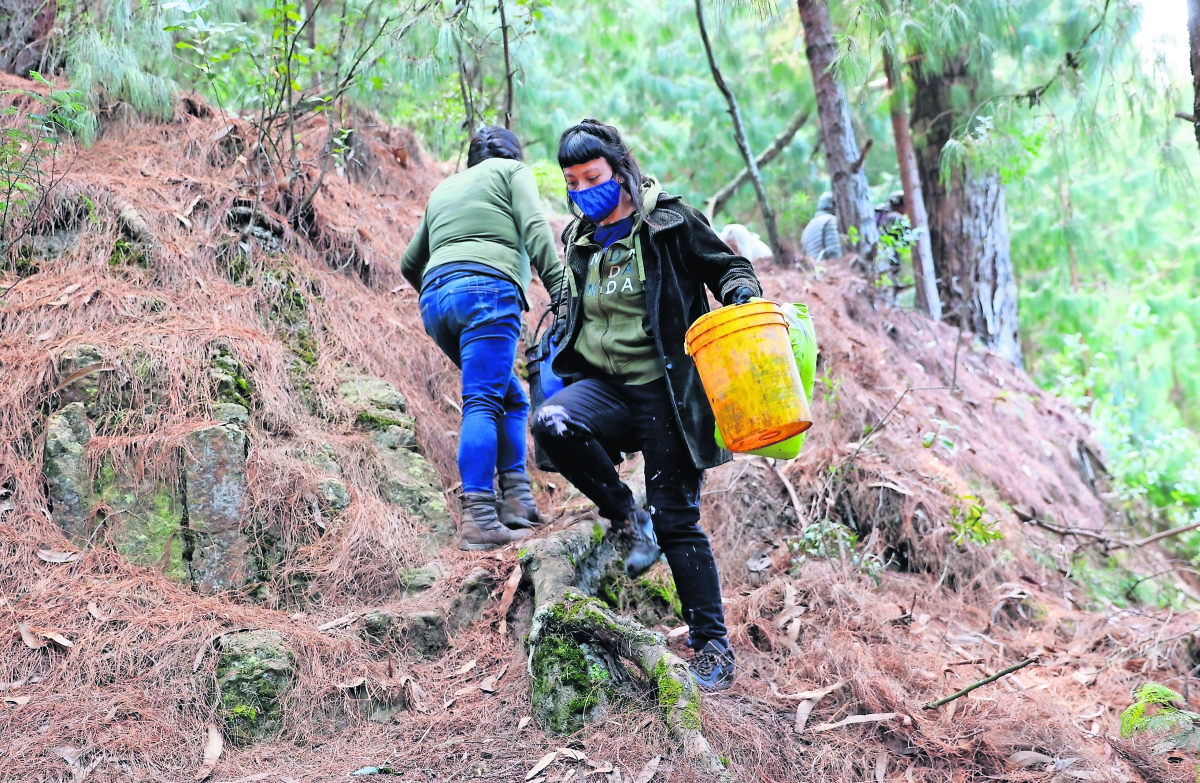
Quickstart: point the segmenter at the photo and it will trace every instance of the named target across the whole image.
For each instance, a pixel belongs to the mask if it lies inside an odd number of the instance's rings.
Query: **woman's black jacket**
[[[704,287],[708,288],[719,301],[727,302],[736,287],[749,287],[755,296],[761,296],[761,288],[750,261],[733,253],[712,229],[704,215],[675,196],[660,192],[647,221],[643,221],[639,234],[644,267],[649,327],[663,361],[668,391],[693,463],[699,469],[711,468],[731,460],[730,452],[718,447],[715,440],[715,418],[694,363],[684,350],[685,334],[690,325],[710,310]],[[590,371],[573,349],[581,328],[584,283],[590,255],[573,241],[593,224],[577,218],[563,233],[567,265],[575,283],[569,290],[565,330],[556,330],[562,343],[552,367],[562,377],[585,375]]]

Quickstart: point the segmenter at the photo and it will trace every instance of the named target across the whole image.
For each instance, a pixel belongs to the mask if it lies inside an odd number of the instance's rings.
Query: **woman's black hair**
[[[624,142],[616,128],[594,119],[588,118],[566,130],[561,136],[558,151],[558,160],[560,167],[565,168],[601,158],[605,159],[613,169],[614,175],[622,180],[621,185],[630,195],[637,213],[648,222],[648,217],[641,198],[643,177],[635,157]]]
[[[467,164],[468,169],[485,160],[492,158],[501,158],[519,161],[523,160],[523,156],[521,146],[515,135],[505,128],[498,126],[487,126],[480,130],[471,140],[468,153]]]

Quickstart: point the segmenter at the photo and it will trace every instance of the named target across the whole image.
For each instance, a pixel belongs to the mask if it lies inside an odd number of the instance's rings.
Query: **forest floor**
[[[415,295],[399,276],[399,256],[445,166],[425,160],[407,131],[363,126],[347,167],[329,176],[301,232],[272,211],[245,162],[247,124],[196,105],[171,124],[108,125],[97,145],[82,152],[55,193],[42,233],[51,249],[0,282],[0,488],[0,777],[11,780],[333,781],[369,767],[403,781],[687,781],[706,778],[679,749],[654,698],[639,682],[600,719],[566,736],[547,733],[532,716],[525,636],[533,615],[527,580],[517,576],[518,548],[462,553],[444,536],[433,546],[419,519],[380,497],[374,451],[337,388],[350,375],[386,379],[405,396],[422,455],[433,465],[453,511],[459,396],[457,373],[423,333]],[[843,261],[813,271],[762,267],[767,298],[809,305],[821,348],[811,430],[803,455],[788,465],[742,455],[707,476],[702,517],[717,554],[739,674],[734,689],[702,698],[703,733],[737,779],[747,781],[1192,780],[1192,765],[1119,740],[1119,716],[1140,683],[1157,680],[1186,693],[1195,664],[1195,611],[1160,610],[1095,594],[1078,569],[1104,570],[1097,548],[1133,527],[1108,493],[1088,428],[1067,405],[1038,389],[1022,371],[962,339],[955,329],[893,306]],[[73,546],[49,513],[43,475],[46,420],[69,382],[60,359],[85,343],[130,372],[122,381],[138,414],[97,432],[84,453],[94,473],[109,458],[150,483],[170,481],[188,434],[211,425],[218,396],[207,369],[217,351],[234,356],[251,385],[245,518],[274,524],[285,554],[255,588],[203,595],[169,575],[170,541],[159,565],[134,565],[97,540]],[[274,737],[238,748],[228,735],[215,762],[203,763],[211,726],[222,727],[215,641],[245,629],[276,630],[295,652]],[[465,580],[482,569],[491,588],[481,616],[451,633],[443,650],[424,658],[397,642],[378,643],[362,633],[371,612],[453,614]],[[590,518],[595,510],[557,475],[535,473],[536,496],[552,534]],[[335,453],[351,501],[335,515],[316,510],[311,449]],[[1028,657],[1036,663],[935,711],[923,705]],[[667,610],[641,616],[687,657],[667,593]],[[1128,554],[1128,567],[1155,575],[1169,557],[1151,544]],[[251,203],[263,211],[262,229],[243,233],[230,218]],[[1004,535],[988,543],[955,538],[977,518]],[[435,560],[428,590],[405,589],[403,574]],[[561,747],[537,777],[528,772]],[[240,240],[255,251],[229,255]],[[636,484],[637,460],[624,467]]]

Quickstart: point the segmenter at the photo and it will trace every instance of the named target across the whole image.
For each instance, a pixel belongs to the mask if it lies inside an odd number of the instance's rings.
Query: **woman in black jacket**
[[[556,333],[559,350],[552,369],[572,381],[538,410],[532,433],[558,470],[598,506],[600,513],[634,539],[625,566],[631,578],[647,570],[664,552],[671,568],[694,650],[692,672],[700,686],[713,690],[728,688],[734,680],[734,656],[726,636],[718,572],[709,540],[699,525],[702,472],[731,459],[714,441],[715,419],[694,364],[683,349],[687,327],[709,310],[705,287],[724,304],[742,303],[762,293],[750,262],[730,251],[699,212],[666,192],[651,178],[644,176],[616,129],[589,118],[562,135],[558,155],[577,219],[564,231],[569,293]],[[648,510],[638,507],[614,467],[624,453],[639,452],[644,455]]]

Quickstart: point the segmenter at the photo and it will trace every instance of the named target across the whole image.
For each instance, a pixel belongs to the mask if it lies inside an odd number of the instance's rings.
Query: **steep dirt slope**
[[[0,618],[0,767],[11,780],[196,780],[211,727],[226,741],[212,780],[334,780],[367,766],[392,768],[404,780],[520,780],[548,751],[567,746],[596,764],[580,766],[561,753],[542,776],[549,783],[589,773],[627,782],[661,754],[656,780],[703,780],[669,734],[655,694],[636,676],[603,717],[561,737],[521,718],[534,714],[523,638],[532,620],[528,578],[510,580],[522,552],[460,553],[452,544],[459,378],[421,330],[415,295],[398,276],[399,255],[440,172],[402,131],[362,127],[346,170],[331,175],[310,216],[293,224],[271,209],[272,189],[247,170],[248,126],[194,105],[173,124],[109,129],[76,163],[0,299]],[[966,348],[954,360],[955,331],[886,306],[850,270],[834,265],[820,274],[761,269],[770,297],[811,305],[823,351],[807,450],[787,467],[742,456],[708,476],[703,516],[718,553],[742,678],[732,691],[703,699],[703,732],[740,780],[1131,780],[1134,771],[1106,743],[1133,685],[1191,669],[1191,615],[1087,610],[1085,593],[1065,577],[1072,551],[1014,515],[1077,528],[1110,522],[1084,424],[997,357]],[[663,632],[678,627],[662,566],[645,583],[602,582],[601,597]],[[549,535],[565,535],[595,513],[560,477],[536,475]],[[1037,651],[1040,663],[936,713],[921,705]],[[968,514],[975,496],[1006,537],[985,546],[953,543],[949,520]],[[804,733],[795,731],[800,693],[844,682],[810,707]],[[1020,750],[1079,760],[1048,773],[1046,759],[1009,756]],[[831,534],[842,523],[858,532],[857,550]],[[896,714],[818,731],[853,715]]]

